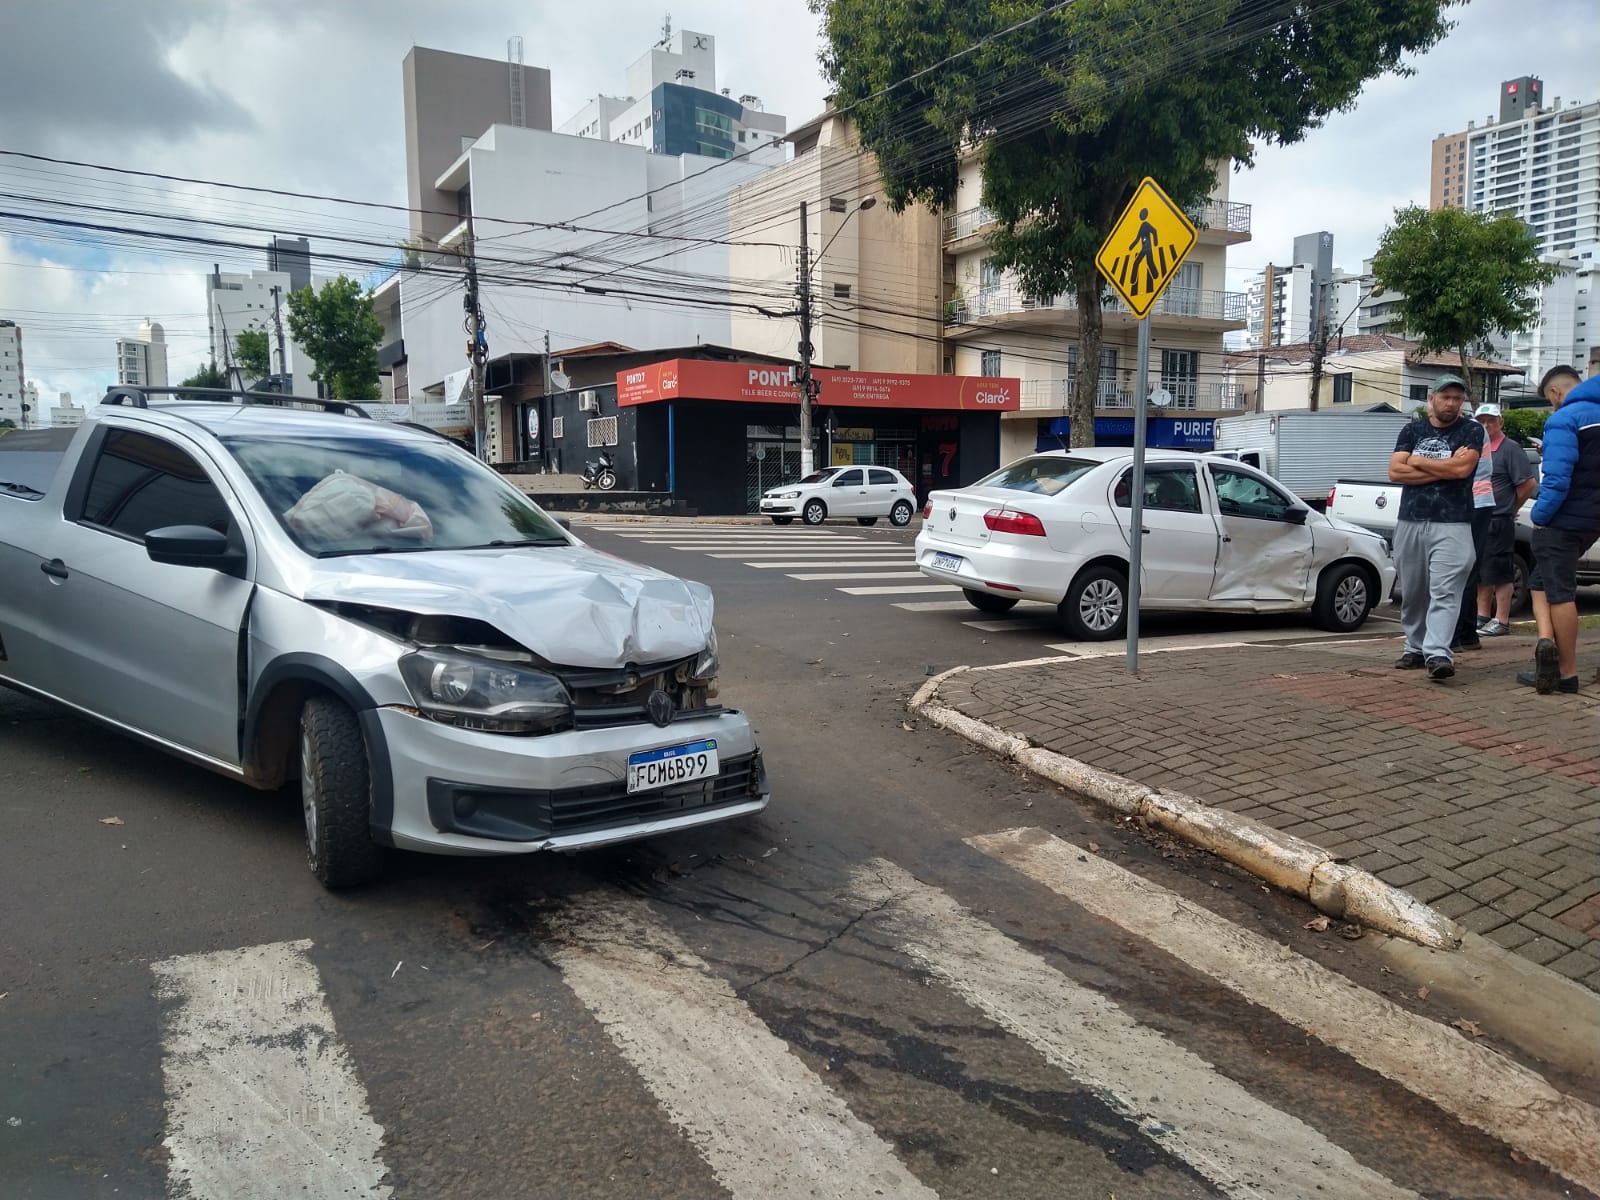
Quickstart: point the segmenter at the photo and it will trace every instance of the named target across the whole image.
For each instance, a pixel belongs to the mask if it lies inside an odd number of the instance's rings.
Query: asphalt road
[[[297,795],[257,795],[46,706],[0,692],[0,1197],[395,1195],[404,1197],[1551,1197],[1588,1195],[1556,1139],[1490,1132],[1458,1114],[1448,1066],[1418,1064],[1434,1033],[1480,1049],[1404,1003],[1364,942],[1311,936],[1313,913],[1245,876],[1002,767],[938,730],[915,727],[905,699],[931,670],[1038,656],[1063,642],[1051,622],[1022,612],[985,629],[932,594],[853,593],[654,522],[584,528],[595,544],[716,588],[725,701],[756,718],[776,794],[759,819],[573,858],[509,861],[396,856],[379,884],[355,893],[324,893],[304,867]],[[1128,903],[1100,906],[999,862],[997,843],[966,840],[1022,827],[1067,861],[1116,874]],[[339,1168],[310,1189],[260,1163],[203,1162],[247,1121]],[[1254,991],[1209,961],[1218,939],[1184,932],[1180,914],[1216,914],[1247,960],[1237,971],[1293,971],[1311,1017],[1278,1004],[1283,987]],[[1149,649],[1187,639],[1317,637],[1301,620],[1152,619]],[[1369,1057],[1327,1031],[1349,1017],[1345,989],[1398,1012],[1408,1032]],[[834,525],[826,553],[904,546],[910,535]],[[207,980],[240,979],[242,1017],[201,1003]],[[1171,913],[1172,939],[1139,932],[1131,915]],[[248,1022],[288,994],[293,1027]],[[249,1073],[272,1055],[288,1056],[268,1086]],[[225,1057],[204,1048],[238,1022]]]

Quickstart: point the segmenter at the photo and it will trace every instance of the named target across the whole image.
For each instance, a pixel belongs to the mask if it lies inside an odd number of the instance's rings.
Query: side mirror
[[[1289,523],[1302,526],[1306,523],[1310,509],[1301,507],[1293,507],[1285,510],[1284,520]]]
[[[244,566],[245,558],[243,551],[235,548],[226,534],[205,526],[189,525],[175,525],[148,531],[144,540],[147,555],[152,561],[169,565],[207,567],[226,573],[235,572]]]
[[[570,533],[572,529],[572,523],[570,519],[562,516],[552,514],[552,518],[561,528]]]

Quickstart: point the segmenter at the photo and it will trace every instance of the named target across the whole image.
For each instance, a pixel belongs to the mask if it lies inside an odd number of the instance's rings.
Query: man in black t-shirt
[[[1464,586],[1475,560],[1472,532],[1473,502],[1472,479],[1486,439],[1482,425],[1461,415],[1467,387],[1458,376],[1445,374],[1435,381],[1429,396],[1428,416],[1412,422],[1401,431],[1390,463],[1389,480],[1403,485],[1394,546],[1401,593],[1401,614],[1405,637],[1404,651],[1394,665],[1402,669],[1427,668],[1432,679],[1441,682],[1455,674],[1451,649]]]

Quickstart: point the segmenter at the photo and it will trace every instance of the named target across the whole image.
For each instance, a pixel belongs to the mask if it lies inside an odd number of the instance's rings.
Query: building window
[[[980,264],[980,287],[985,290],[993,289],[1000,286],[1002,275],[1001,269],[991,258],[984,258]]]
[[[1428,388],[1426,384],[1411,384],[1408,389],[1408,399],[1411,404],[1426,404],[1428,395]]]
[[[835,298],[848,299],[851,293],[851,285],[847,284],[835,283],[833,286],[833,293]]]
[[[608,446],[616,446],[618,442],[618,425],[616,416],[587,420],[587,444],[589,448]]]
[[[1332,399],[1334,404],[1347,404],[1351,402],[1353,397],[1353,375],[1349,373],[1343,373],[1333,376],[1333,394]]]
[[[842,213],[847,211],[847,201],[842,197],[830,197],[829,203],[830,211],[837,213]]]
[[[955,373],[955,360],[953,355],[946,354],[942,356],[941,368],[943,374],[950,375]]]
[[[999,377],[1001,373],[1001,352],[997,350],[986,350],[982,352],[980,364],[980,374],[984,377]]]
[[[551,436],[553,440],[558,440],[563,438],[564,434],[564,418],[561,416],[554,416],[551,420]]]

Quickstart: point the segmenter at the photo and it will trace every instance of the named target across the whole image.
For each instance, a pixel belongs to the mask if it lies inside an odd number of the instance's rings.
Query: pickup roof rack
[[[340,400],[228,389],[197,387],[152,387],[116,385],[108,387],[100,403],[105,405],[149,408],[151,396],[173,397],[183,400],[295,408],[313,406],[330,413],[371,418],[371,414],[356,404]]]

